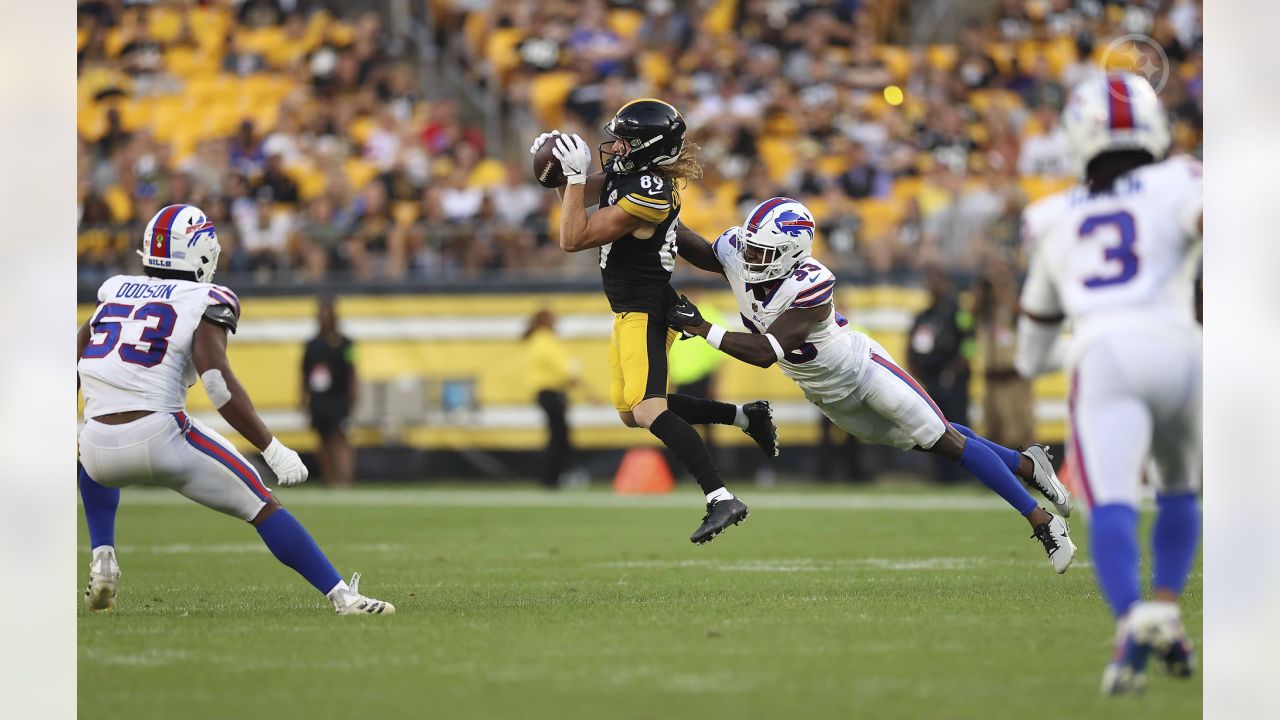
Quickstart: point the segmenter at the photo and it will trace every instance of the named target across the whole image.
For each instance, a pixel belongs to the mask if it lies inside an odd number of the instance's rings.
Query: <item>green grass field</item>
[[[753,508],[750,520],[701,548],[686,540],[702,515],[696,490],[686,486],[673,496],[625,499],[602,492],[548,495],[522,490],[293,490],[280,494],[345,575],[359,569],[364,591],[397,604],[396,617],[337,618],[320,595],[269,555],[251,528],[164,491],[126,490],[119,515],[117,543],[124,575],[115,612],[79,617],[79,710],[96,717],[143,718],[637,718],[695,717],[1064,718],[1200,717],[1201,683],[1154,675],[1144,698],[1100,699],[1096,687],[1110,648],[1111,622],[1094,586],[1083,519],[1074,521],[1073,533],[1082,550],[1066,576],[1055,576],[1022,519],[980,491],[864,490],[841,493],[741,491]],[[1201,573],[1197,565],[1183,606],[1189,631],[1200,642]],[[87,537],[81,529],[78,578],[87,577]]]

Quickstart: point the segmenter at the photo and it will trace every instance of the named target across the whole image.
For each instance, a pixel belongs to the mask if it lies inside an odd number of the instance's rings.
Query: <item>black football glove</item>
[[[678,301],[667,310],[666,321],[671,328],[681,331],[683,340],[694,336],[684,329],[687,327],[698,326],[705,322],[696,305],[682,294]]]

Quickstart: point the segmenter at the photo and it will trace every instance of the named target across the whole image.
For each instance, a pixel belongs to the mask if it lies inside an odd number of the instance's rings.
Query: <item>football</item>
[[[543,144],[534,155],[533,173],[536,179],[544,188],[555,188],[565,185],[566,180],[559,161],[553,154],[555,138],[553,137]]]

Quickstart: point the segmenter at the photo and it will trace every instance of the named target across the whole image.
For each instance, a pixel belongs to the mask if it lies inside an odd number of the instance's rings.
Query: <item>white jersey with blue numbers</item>
[[[791,308],[811,308],[829,304],[833,307],[827,318],[816,326],[801,347],[788,353],[779,364],[784,374],[796,382],[809,400],[831,402],[845,398],[853,392],[870,354],[868,337],[846,327],[847,321],[834,308],[835,276],[821,263],[812,257],[802,261],[788,276],[763,285],[758,298],[756,290],[742,278],[742,262],[738,248],[739,227],[732,227],[715,240],[713,248],[723,267],[738,304],[743,325],[752,333],[764,333],[782,313]]]
[[[225,305],[239,317],[239,299],[227,288],[213,284],[139,276],[116,276],[106,281],[98,291],[99,303],[90,319],[91,338],[77,365],[85,403],[85,417],[90,418],[112,413],[142,410],[177,412],[184,409],[187,390],[197,379],[192,354],[194,333],[210,306]]]
[[[1113,192],[1091,194],[1082,186],[1044,198],[1028,207],[1024,214],[1024,238],[1032,257],[1021,301],[1023,310],[1033,317],[1054,318],[1064,316],[1071,321],[1076,354],[1101,335],[1140,331],[1185,337],[1199,333],[1194,316],[1194,277],[1200,249],[1200,219],[1203,207],[1201,166],[1195,159],[1179,156],[1133,170],[1116,180]]]

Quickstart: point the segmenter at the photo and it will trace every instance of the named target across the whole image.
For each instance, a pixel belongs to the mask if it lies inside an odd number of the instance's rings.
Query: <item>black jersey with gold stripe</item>
[[[669,283],[676,256],[676,227],[680,206],[680,197],[671,180],[656,172],[643,171],[629,174],[606,173],[600,201],[600,208],[616,205],[632,215],[655,225],[653,236],[641,239],[630,234],[600,248],[600,262],[605,293],[614,312],[663,309],[674,295]]]

